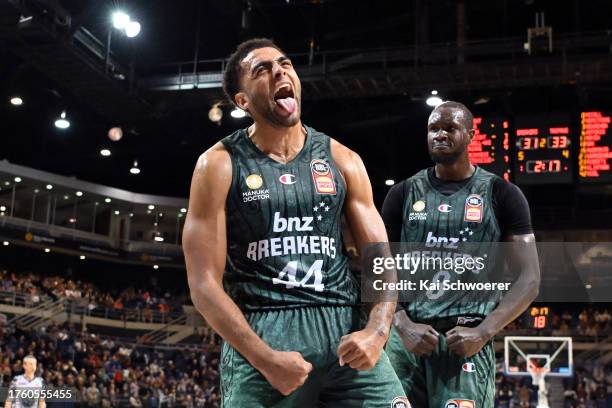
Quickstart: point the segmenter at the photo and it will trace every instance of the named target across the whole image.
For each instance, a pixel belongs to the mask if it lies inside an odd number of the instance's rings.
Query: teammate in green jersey
[[[522,313],[537,296],[539,283],[539,269],[528,205],[524,196],[516,186],[470,163],[467,148],[474,135],[472,114],[463,104],[448,101],[436,107],[429,117],[427,138],[429,153],[435,165],[396,185],[390,190],[383,206],[382,214],[391,241],[423,243],[428,247],[458,247],[464,242],[473,242],[480,246],[497,241],[511,241],[509,253],[516,263],[513,267],[520,272],[514,284],[500,302],[495,298],[480,302],[466,301],[474,293],[456,292],[412,302],[400,308],[394,319],[394,326],[386,350],[413,406],[421,408],[490,408],[494,403],[495,355],[491,339],[499,331]],[[456,272],[440,271],[444,279],[457,280],[459,276],[449,276]],[[480,272],[479,279],[487,279]]]
[[[204,153],[198,160],[193,177],[183,240],[189,284],[194,305],[213,328],[225,340],[221,358],[221,387],[224,407],[389,407],[393,400],[398,408],[405,398],[401,385],[384,351],[396,305],[394,300],[375,303],[363,317],[359,309],[358,287],[349,270],[341,235],[341,215],[345,216],[358,245],[387,240],[384,224],[374,205],[369,179],[359,156],[331,138],[301,123],[301,85],[290,59],[270,40],[256,39],[242,43],[228,61],[224,75],[224,89],[232,103],[248,112],[255,124],[230,135]]]

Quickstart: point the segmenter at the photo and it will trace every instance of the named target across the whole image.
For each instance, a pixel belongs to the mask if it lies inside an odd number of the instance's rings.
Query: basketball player
[[[448,101],[435,108],[428,119],[428,149],[435,166],[423,170],[392,188],[385,199],[382,212],[390,241],[403,242],[480,242],[513,241],[511,253],[521,274],[500,302],[461,302],[462,298],[469,295],[462,292],[453,297],[402,304],[394,319],[394,327],[386,350],[413,406],[421,408],[451,408],[455,407],[482,408],[492,407],[494,403],[495,356],[491,338],[522,313],[537,296],[539,283],[539,270],[528,204],[522,192],[514,185],[470,163],[467,148],[474,135],[472,114],[463,104]]]
[[[28,355],[23,358],[23,364],[24,374],[16,376],[12,381],[9,388],[7,398],[3,408],[46,408],[45,400],[41,398],[36,398],[37,393],[40,397],[44,388],[44,382],[42,378],[36,376],[37,360],[33,355]]]
[[[395,301],[375,303],[362,326],[358,307],[358,288],[349,268],[341,237],[341,214],[345,215],[357,245],[387,240],[384,224],[373,203],[371,185],[360,157],[333,139],[301,123],[301,85],[290,59],[269,39],[254,39],[242,43],[228,61],[224,75],[224,89],[231,102],[248,112],[254,123],[246,129],[236,131],[208,150],[198,160],[193,176],[183,240],[191,296],[197,309],[224,340],[221,367],[223,407],[388,407],[394,398],[403,396],[401,385],[383,349],[395,311]]]

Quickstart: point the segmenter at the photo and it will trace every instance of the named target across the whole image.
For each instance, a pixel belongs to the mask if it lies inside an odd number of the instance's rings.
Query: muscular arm
[[[189,207],[183,232],[183,245],[191,297],[195,307],[217,333],[248,360],[253,366],[258,367],[271,349],[250,327],[243,314],[235,303],[226,293],[222,285],[222,279],[225,266],[227,245],[226,240],[226,215],[225,206],[232,176],[231,159],[220,143],[201,155],[196,165],[191,184]]]
[[[368,175],[361,159],[357,154],[335,141],[332,141],[332,152],[335,162],[343,176],[347,187],[347,192],[345,202],[345,215],[350,229],[358,248],[362,249],[365,244],[387,242],[388,240],[383,221],[374,204],[372,190]],[[396,306],[396,298],[389,296],[379,302],[371,305],[368,321],[364,330],[344,337],[339,348],[340,363],[350,363],[351,367],[359,369],[368,369],[376,363],[380,355],[382,348],[388,337],[391,323]],[[366,339],[376,349],[381,348],[368,358],[363,359],[354,356],[360,353],[351,353],[351,347],[356,347],[353,341],[365,340]],[[348,338],[353,335],[352,339]]]
[[[506,237],[509,248],[508,259],[511,269],[520,271],[519,276],[495,310],[487,316],[480,326],[484,329],[486,334],[490,338],[500,331],[508,324],[518,317],[535,299],[539,293],[540,277],[540,271],[537,252],[535,242],[535,238],[533,234],[526,234],[524,235],[514,235]]]
[[[190,194],[189,209],[183,233],[183,243],[191,298],[196,308],[219,335],[248,360],[250,364],[261,372],[271,385],[283,394],[288,395],[304,383],[312,367],[298,352],[275,351],[254,332],[236,304],[226,293],[222,285],[222,279],[225,266],[227,246],[226,235],[226,200],[231,183],[232,173],[231,160],[228,153],[221,144],[217,144],[199,158],[193,176]]]
[[[535,299],[539,293],[540,277],[540,270],[534,235],[532,230],[528,203],[521,191],[514,185],[501,181],[496,187],[495,195],[498,202],[500,225],[506,248],[503,252],[507,255],[507,261],[512,272],[518,271],[518,277],[495,310],[488,315],[478,327],[474,328],[457,327],[447,332],[449,349],[462,356],[470,356],[479,351],[481,347],[508,324],[519,316]]]

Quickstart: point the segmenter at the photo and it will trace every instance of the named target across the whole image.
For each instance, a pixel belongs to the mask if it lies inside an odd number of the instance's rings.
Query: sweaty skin
[[[288,395],[304,384],[313,366],[303,359],[301,353],[273,350],[253,331],[235,302],[224,291],[222,284],[227,249],[226,226],[226,199],[231,185],[232,171],[230,155],[220,141],[199,157],[191,183],[190,201],[183,234],[183,243],[191,297],[196,308],[218,334],[249,361],[267,380],[276,389],[284,395]],[[235,95],[235,103],[249,113],[255,123],[248,129],[249,137],[260,150],[276,161],[286,163],[293,159],[304,146],[306,134],[300,120],[301,106],[301,84],[289,58],[274,48],[266,47],[251,51],[242,61],[241,91]],[[348,223],[358,245],[374,242],[387,242],[387,236],[383,222],[374,205],[369,179],[359,156],[336,141],[332,141],[332,156],[347,186],[345,210]],[[341,339],[338,351],[340,365],[347,364],[356,369],[365,370],[373,367],[379,359],[388,336],[395,306],[395,301],[375,303],[370,311],[368,323],[363,330],[348,334]],[[280,88],[289,86],[296,108],[291,112],[275,101],[274,96]]]
[[[521,271],[519,277],[494,311],[489,314],[477,327],[472,328],[457,326],[445,333],[448,349],[462,357],[471,357],[480,351],[492,337],[521,314],[538,295],[540,280],[540,272],[534,234],[504,236],[502,240],[511,243],[509,261],[515,262],[514,268]],[[427,138],[429,153],[435,163],[435,172],[437,177],[444,180],[463,180],[469,178],[476,170],[469,160],[467,147],[474,136],[474,131],[466,113],[460,108],[447,106],[443,104],[434,110],[428,119],[428,134]],[[412,322],[404,309],[396,313],[394,324],[406,348],[418,356],[430,354],[437,348],[440,334],[429,325]]]

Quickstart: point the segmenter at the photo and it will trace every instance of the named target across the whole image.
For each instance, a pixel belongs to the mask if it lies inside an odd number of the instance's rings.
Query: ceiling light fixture
[[[66,111],[62,111],[60,118],[58,118],[55,122],[55,126],[60,129],[66,129],[70,127],[70,123],[66,118]]]
[[[220,123],[221,120],[223,116],[223,111],[220,109],[219,104],[221,103],[215,103],[211,108],[208,113],[208,117],[210,121],[216,123]]]
[[[442,103],[443,103],[443,100],[438,96],[438,92],[437,90],[433,90],[430,96],[426,99],[426,103],[427,105],[432,107],[436,107]]]
[[[238,107],[235,108],[235,109],[231,111],[230,115],[234,118],[238,119],[243,118],[246,116],[246,112],[242,109]]]
[[[134,175],[136,175],[140,173],[141,171],[138,166],[138,161],[136,160],[134,160],[133,166],[130,170],[130,173]]]

